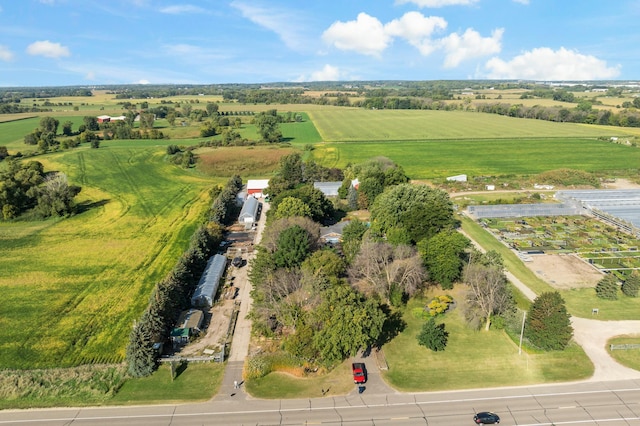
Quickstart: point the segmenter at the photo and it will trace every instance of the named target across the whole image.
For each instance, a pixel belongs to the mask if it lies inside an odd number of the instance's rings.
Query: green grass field
[[[70,366],[89,363],[110,363],[122,361],[131,326],[143,310],[153,287],[172,267],[185,248],[206,204],[206,193],[212,181],[168,164],[163,160],[164,148],[129,142],[129,146],[105,143],[99,150],[85,148],[37,157],[45,166],[45,170],[63,170],[69,177],[70,183],[82,186],[79,200],[84,211],[69,219],[38,222],[0,222],[0,289],[5,301],[0,307],[0,368],[17,368],[21,369]]]
[[[554,169],[567,168],[595,172],[637,170],[640,165],[640,149],[592,139],[580,139],[576,138],[520,139],[509,139],[417,141],[360,142],[319,144],[313,152],[314,158],[323,165],[333,167],[343,167],[350,163],[358,163],[377,156],[385,156],[402,166],[407,174],[413,179],[430,179],[462,174],[471,176],[531,175]]]
[[[406,329],[384,347],[389,370],[383,374],[392,386],[402,391],[428,391],[523,385],[584,379],[593,374],[593,366],[580,347],[571,346],[564,351],[538,353],[524,350],[519,354],[518,346],[502,330],[478,331],[471,329],[465,324],[461,310],[454,310],[435,321],[444,323],[449,336],[448,343],[444,351],[434,352],[418,344],[416,337],[425,321],[411,314],[412,309],[423,307],[431,298],[425,299],[412,299],[404,311],[403,318],[407,324]],[[455,299],[461,296],[460,288],[454,288],[453,292],[449,292]]]
[[[556,123],[542,120],[520,119],[492,114],[458,111],[406,110],[370,110],[349,108],[335,109],[316,110],[309,113],[324,141],[328,142],[433,140],[452,139],[490,139],[590,137],[623,135],[628,134],[627,129],[613,127],[593,126],[570,123]]]

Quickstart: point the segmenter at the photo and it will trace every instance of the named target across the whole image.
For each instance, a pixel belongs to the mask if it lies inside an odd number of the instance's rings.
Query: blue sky
[[[199,84],[297,82],[335,80],[524,79],[533,80],[640,80],[640,0],[366,0],[196,0],[0,0],[0,86],[45,86],[149,83],[154,84]]]

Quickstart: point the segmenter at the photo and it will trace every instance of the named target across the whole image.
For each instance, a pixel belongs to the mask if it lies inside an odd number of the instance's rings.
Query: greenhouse
[[[217,254],[209,259],[205,270],[199,281],[191,300],[192,305],[196,307],[211,307],[215,298],[220,281],[225,271],[227,260],[226,256]]]

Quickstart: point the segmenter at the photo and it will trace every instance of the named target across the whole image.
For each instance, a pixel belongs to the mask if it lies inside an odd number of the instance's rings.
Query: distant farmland
[[[605,137],[629,134],[628,128],[597,126],[569,123],[558,123],[539,120],[514,118],[492,114],[458,111],[406,110],[373,110],[341,108],[311,110],[309,114],[325,142],[387,141],[414,140],[472,139],[529,138]]]
[[[640,149],[592,139],[562,139],[550,138],[548,139],[499,140],[419,141],[357,142],[325,144],[317,146],[313,154],[315,159],[326,166],[343,167],[350,163],[356,163],[378,156],[386,156],[402,166],[412,179],[424,179],[439,178],[457,174],[467,174],[471,176],[502,175],[531,175],[554,169],[567,168],[595,172],[607,172],[637,170],[640,165]]]

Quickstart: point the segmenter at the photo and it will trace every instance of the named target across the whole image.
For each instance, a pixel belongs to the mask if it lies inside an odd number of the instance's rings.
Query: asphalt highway
[[[73,425],[77,426],[156,425],[188,426],[193,425],[344,425],[352,426],[369,425],[415,425],[444,426],[471,425],[473,414],[479,411],[494,411],[501,416],[501,425],[537,426],[542,425],[598,425],[619,426],[640,425],[640,380],[611,382],[584,382],[568,384],[442,392],[416,393],[358,393],[356,389],[348,395],[310,399],[278,400],[226,399],[197,404],[127,407],[24,410],[0,411],[0,425],[47,426]]]

